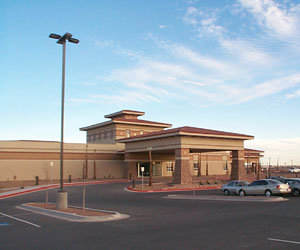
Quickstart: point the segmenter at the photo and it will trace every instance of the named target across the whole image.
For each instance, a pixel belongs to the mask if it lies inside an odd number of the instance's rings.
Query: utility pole
[[[269,157],[269,161],[268,172],[268,178],[270,178],[270,173],[271,161],[271,157]]]
[[[151,150],[152,152],[152,147],[150,147],[146,149],[149,151],[149,162],[150,166],[149,167],[149,186],[152,186],[152,174],[153,170],[152,161],[152,157]]]
[[[257,169],[257,180],[261,179],[260,178],[260,174],[261,166],[260,160],[258,160]]]
[[[201,152],[198,156],[198,172],[197,176],[200,177],[201,175]]]
[[[247,162],[247,174],[249,174],[249,161],[250,153],[248,148]]]
[[[88,176],[88,144],[86,144],[86,148],[85,161],[84,177],[84,180],[86,180]]]
[[[94,151],[94,168],[93,175],[93,179],[96,179],[96,148]]]
[[[206,154],[206,176],[208,176],[208,154]]]

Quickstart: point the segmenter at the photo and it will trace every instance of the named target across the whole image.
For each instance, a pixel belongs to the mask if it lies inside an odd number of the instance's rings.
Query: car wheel
[[[265,192],[265,196],[268,197],[272,196],[272,192],[270,190],[266,190]]]
[[[240,196],[242,197],[246,195],[246,194],[244,190],[240,190],[239,193]]]
[[[293,196],[295,196],[295,197],[299,196],[300,192],[300,190],[298,189],[294,189],[292,192]]]
[[[225,189],[224,192],[225,195],[229,195],[230,194],[229,190]]]

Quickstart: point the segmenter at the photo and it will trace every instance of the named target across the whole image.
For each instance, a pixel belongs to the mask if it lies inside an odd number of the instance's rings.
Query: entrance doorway
[[[150,166],[149,162],[140,162],[139,161],[137,170],[138,172],[138,177],[141,177],[142,175],[142,173],[141,168],[144,167],[143,177],[144,176],[149,176],[150,174]],[[153,166],[152,173],[153,176],[162,176],[162,166],[161,162],[153,162]]]
[[[144,169],[143,176],[149,176],[150,165],[149,162],[141,162],[139,163],[138,164],[138,175],[139,177],[143,175],[142,174],[141,168],[143,167]]]

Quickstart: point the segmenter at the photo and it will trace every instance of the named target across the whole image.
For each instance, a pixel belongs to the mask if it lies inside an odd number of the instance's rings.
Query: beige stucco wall
[[[49,166],[51,161],[47,160],[0,160],[0,181],[27,180],[34,180],[35,176],[39,176],[39,179],[44,180],[50,180],[52,177],[52,180],[58,180],[60,177],[60,161],[53,161],[53,167]],[[96,178],[122,178],[123,174],[124,162],[122,161],[105,160],[101,161],[95,161],[96,165]],[[64,160],[64,179],[68,179],[69,175],[71,175],[73,179],[83,179],[83,168],[85,165],[85,160]],[[88,178],[93,178],[94,166],[94,160],[88,162]]]
[[[182,147],[185,148],[202,149],[223,150],[244,150],[244,141],[242,140],[233,139],[227,138],[226,139],[222,138],[202,137],[194,136],[196,137],[190,136],[182,136],[181,139]]]
[[[36,175],[43,180],[52,178],[54,180],[59,179],[59,173],[60,163],[59,158],[60,146],[60,142],[22,141],[0,141],[0,181],[25,180],[34,180]],[[96,178],[123,178],[125,166],[124,155],[120,151],[125,149],[124,144],[89,144],[86,148],[86,144],[76,143],[64,143],[65,158],[64,163],[64,177],[67,181],[69,175],[72,175],[72,179],[83,178],[83,168],[86,163],[86,157],[88,160],[88,178],[93,178],[94,174],[94,163],[96,166]],[[171,137],[163,141],[159,139],[152,140],[150,145],[144,142],[130,143],[127,148],[128,151],[138,149],[145,152],[129,153],[128,160],[136,162],[149,161],[149,154],[146,148],[151,145],[153,148],[152,155],[152,160],[158,162],[162,162],[162,172],[163,176],[172,176],[172,172],[166,170],[167,162],[172,162],[175,169],[175,156],[173,150],[168,149],[169,146],[180,145],[178,138]],[[229,151],[217,151],[219,152],[201,153],[201,176],[206,175],[206,158],[208,161],[208,175],[222,175],[228,173],[224,169],[227,160],[228,172],[229,174],[231,170],[231,159]],[[197,175],[198,171],[193,169],[193,163],[198,163],[199,152],[190,154],[190,167],[192,175]],[[249,158],[249,166],[253,162],[258,163],[258,157]],[[243,146],[241,143],[234,146],[237,147]],[[53,162],[53,166],[50,170],[50,162]],[[164,151],[155,151],[159,148]],[[187,143],[191,143],[190,139]]]
[[[43,180],[50,179],[52,174],[52,180],[59,179],[60,159],[59,161],[60,143],[58,142],[24,141],[0,141],[0,181],[25,180],[34,180],[36,175]],[[124,145],[120,144],[108,145],[90,144],[86,148],[86,144],[74,143],[64,143],[64,153],[65,157],[64,164],[64,179],[68,179],[69,175],[74,179],[83,178],[83,168],[86,163],[86,159],[88,159],[88,177],[93,179],[94,165],[94,162],[96,166],[96,178],[123,178],[124,164],[123,156],[118,152],[124,149]],[[53,162],[53,167],[50,166],[50,162]]]
[[[0,152],[60,152],[60,142],[44,141],[0,141]],[[116,144],[110,144],[106,145],[98,144],[88,144],[88,152],[93,152],[95,149],[98,152],[115,152],[119,151],[124,150],[125,146],[121,142]],[[83,143],[64,143],[64,151],[66,152],[81,153],[86,151],[86,146],[87,144]]]
[[[227,151],[218,151],[220,152],[201,153],[201,174],[203,176],[207,175],[206,174],[206,166],[208,162],[208,175],[225,175],[231,172],[231,162],[230,153]],[[200,154],[191,154],[190,157],[190,167],[192,175],[196,176],[198,173],[198,169],[194,169],[194,163],[198,164],[199,162],[198,156],[199,158]],[[227,171],[225,170],[226,162],[227,160]]]
[[[126,144],[126,152],[141,152],[145,151],[147,152],[149,147],[152,147],[152,151],[154,152],[157,150],[174,150],[174,148],[179,148],[180,146],[180,137],[166,137],[168,138],[164,138],[160,139],[160,138],[143,141],[139,141],[131,142]]]
[[[112,144],[116,143],[116,139],[126,138],[128,136],[127,135],[126,131],[129,130],[129,135],[132,136],[136,136],[141,134],[144,133],[144,134],[156,131],[163,130],[163,128],[161,127],[153,126],[149,125],[123,124],[114,123],[112,124],[104,125],[100,127],[88,130],[86,133],[87,133],[87,142],[91,144]]]

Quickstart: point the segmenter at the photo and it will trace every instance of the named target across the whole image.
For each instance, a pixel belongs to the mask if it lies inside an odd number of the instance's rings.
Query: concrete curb
[[[130,216],[125,214],[121,214],[117,212],[113,211],[102,210],[86,208],[86,210],[89,210],[103,212],[112,213],[112,215],[104,216],[83,216],[64,212],[55,210],[53,210],[42,208],[31,206],[27,204],[23,204],[21,205],[16,207],[23,210],[29,211],[40,214],[52,217],[69,221],[74,222],[102,222],[118,220],[129,218]],[[80,207],[72,206],[68,207],[78,208]]]
[[[201,190],[213,190],[222,188],[220,186],[212,187],[208,187],[190,188],[178,188],[174,189],[170,188],[166,189],[148,190],[139,190],[132,188],[128,186],[128,187],[125,188],[126,191],[140,193],[160,193],[167,192],[184,191],[191,191],[196,190],[194,191]]]
[[[213,195],[169,195],[163,198],[172,199],[179,199],[188,200],[186,199],[195,200],[214,201],[225,201],[244,202],[275,202],[288,201],[288,199],[282,197],[278,197],[272,196],[274,197],[250,196],[243,197],[237,196],[231,196]]]
[[[52,185],[35,186],[22,188],[10,191],[0,194],[0,200],[3,199],[12,197],[25,194],[48,189],[54,188],[58,188],[59,186],[59,184],[50,184]],[[129,181],[127,180],[121,179],[122,180],[117,180],[97,181],[80,182],[68,183],[64,183],[64,186],[71,186],[90,185],[98,184],[117,183],[125,183]],[[21,189],[22,191],[19,190]]]

